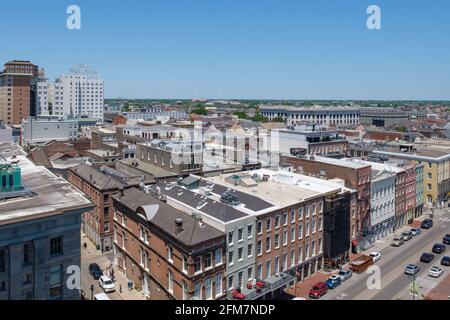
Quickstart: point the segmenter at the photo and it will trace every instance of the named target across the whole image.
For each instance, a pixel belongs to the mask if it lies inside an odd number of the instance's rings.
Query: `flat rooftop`
[[[63,178],[55,175],[44,167],[40,166],[36,166],[26,157],[26,153],[19,147],[13,144],[0,144],[0,154],[8,161],[17,161],[21,169],[23,185],[32,191],[33,196],[29,197],[20,197],[11,199],[0,203],[0,225],[12,223],[55,215],[61,214],[71,210],[92,208],[93,205],[84,195]]]
[[[402,157],[407,158],[423,157],[426,158],[434,158],[435,160],[439,160],[439,158],[445,159],[446,158],[450,158],[450,146],[445,145],[441,146],[426,146],[414,145],[415,150],[411,151],[402,151],[399,146],[397,147],[392,146],[377,148],[377,150],[374,150],[374,153],[385,154],[389,155],[390,154],[395,154]]]
[[[368,165],[366,164],[350,161],[345,160],[319,156],[310,156],[308,155],[301,159],[312,161],[313,161],[339,166],[347,167],[355,169],[361,169],[367,167]],[[297,157],[291,156],[289,157],[293,158]]]

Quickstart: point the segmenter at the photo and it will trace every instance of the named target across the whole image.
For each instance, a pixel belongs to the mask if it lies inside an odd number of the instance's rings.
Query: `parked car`
[[[436,278],[438,278],[442,275],[444,271],[441,267],[437,266],[432,266],[429,271],[429,276]]]
[[[401,235],[404,241],[408,241],[408,240],[412,239],[413,235],[411,231],[405,231],[407,232],[403,232]]]
[[[441,260],[441,265],[446,266],[450,266],[450,256],[444,256]]]
[[[405,267],[404,272],[405,274],[410,275],[415,275],[420,272],[420,267],[416,266],[418,265],[411,264],[409,264]]]
[[[115,291],[115,287],[113,281],[107,276],[101,276],[99,279],[99,284],[100,286],[106,293]]]
[[[309,297],[317,299],[321,297],[327,293],[328,291],[328,286],[323,282],[317,282],[310,291],[309,293]]]
[[[443,238],[443,241],[441,241],[445,244],[450,244],[450,234],[446,234]]]
[[[421,234],[422,231],[421,228],[413,228],[412,227],[411,232],[413,236],[417,236],[417,235]]]
[[[89,266],[89,274],[96,280],[98,280],[102,275],[103,277],[103,272],[99,265],[96,263],[91,263]]]
[[[446,250],[446,246],[445,245],[440,243],[437,243],[433,245],[432,250],[433,253],[441,254],[442,253]]]
[[[431,219],[425,219],[421,224],[421,228],[424,229],[430,229],[433,225],[433,220]]]
[[[429,263],[434,260],[434,255],[429,253],[423,253],[420,258],[420,261],[425,263]]]
[[[397,247],[401,246],[404,242],[403,237],[401,236],[395,236],[391,245]]]
[[[370,253],[370,255],[373,259],[373,261],[374,263],[379,260],[381,259],[381,253],[379,252],[374,252]]]
[[[232,293],[232,297],[235,299],[242,300],[246,298],[246,295],[242,293],[240,288],[233,290]]]
[[[341,280],[341,282],[343,282],[347,280],[352,277],[353,272],[351,272],[353,271],[349,269],[347,270],[343,270],[343,269],[339,271],[338,276],[340,276]]]
[[[336,275],[331,275],[327,281],[325,282],[329,289],[333,289],[340,285],[342,282],[340,276]]]

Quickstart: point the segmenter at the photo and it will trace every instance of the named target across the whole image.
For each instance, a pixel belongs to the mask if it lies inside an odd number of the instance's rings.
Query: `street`
[[[435,286],[450,273],[450,267],[441,266],[444,270],[444,274],[440,278],[436,279],[428,276],[428,271],[431,266],[436,265],[440,266],[440,262],[442,256],[450,254],[450,247],[442,254],[435,254],[435,259],[429,264],[419,262],[421,254],[425,252],[431,253],[432,246],[436,243],[441,243],[443,237],[446,233],[450,233],[450,213],[448,209],[437,211],[434,218],[434,225],[431,229],[423,230],[421,234],[406,242],[400,247],[393,247],[389,245],[381,251],[382,258],[374,264],[380,267],[381,277],[381,289],[369,289],[367,285],[367,280],[371,275],[367,273],[355,274],[348,280],[335,289],[329,291],[322,299],[333,300],[384,300],[399,299],[403,300],[424,298],[420,295],[425,294]],[[409,290],[412,283],[412,278],[404,274],[404,268],[409,262],[418,265],[421,270],[416,276],[416,284],[419,288],[417,297],[413,297]]]

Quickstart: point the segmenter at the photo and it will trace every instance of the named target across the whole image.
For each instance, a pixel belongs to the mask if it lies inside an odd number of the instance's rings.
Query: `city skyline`
[[[0,24],[15,29],[13,34],[4,33],[4,41],[11,45],[0,53],[2,63],[15,59],[29,60],[45,69],[48,77],[54,79],[77,63],[91,64],[105,81],[105,98],[154,99],[190,99],[194,98],[312,100],[450,100],[448,91],[450,66],[445,62],[450,50],[447,33],[450,24],[445,15],[450,6],[446,1],[435,1],[432,7],[424,1],[348,1],[340,3],[333,1],[299,2],[286,1],[283,6],[267,1],[240,3],[236,1],[219,2],[201,1],[189,4],[178,1],[134,1],[133,5],[100,1],[94,3],[81,0],[74,3],[81,8],[81,30],[67,30],[66,25],[68,0],[57,4],[26,2],[26,5],[9,2],[4,4],[6,15]],[[370,30],[366,27],[367,7],[376,3],[381,9],[382,30]],[[29,36],[31,26],[36,34],[45,34],[46,38]],[[38,22],[32,19],[17,19],[19,11],[22,17],[39,16]]]

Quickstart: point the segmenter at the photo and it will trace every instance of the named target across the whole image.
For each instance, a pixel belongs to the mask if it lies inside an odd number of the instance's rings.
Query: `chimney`
[[[183,230],[183,220],[181,218],[177,218],[176,220],[175,218],[176,232],[178,234],[180,234]]]
[[[92,181],[93,177],[93,175],[91,173],[89,176],[89,180]]]
[[[119,187],[120,197],[124,197],[124,188],[123,187]]]

